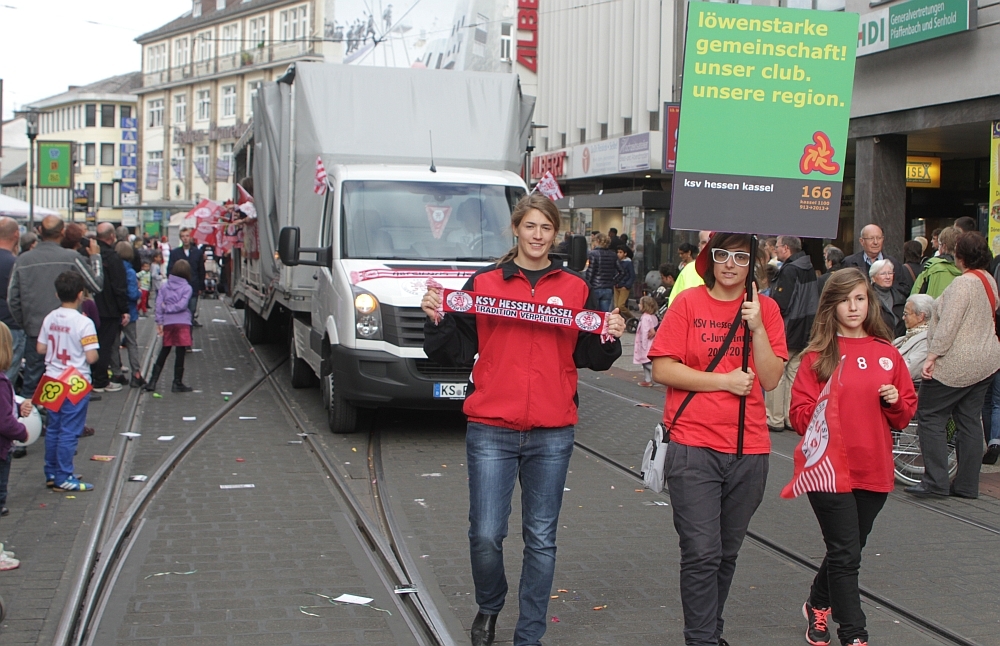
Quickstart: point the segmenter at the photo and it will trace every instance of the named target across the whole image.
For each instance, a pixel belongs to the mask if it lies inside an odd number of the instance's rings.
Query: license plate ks
[[[434,386],[434,398],[453,399],[459,400],[466,398],[466,393],[467,383],[436,383]]]

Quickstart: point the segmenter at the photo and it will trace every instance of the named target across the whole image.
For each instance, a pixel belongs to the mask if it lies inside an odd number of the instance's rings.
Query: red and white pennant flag
[[[553,201],[564,197],[559,185],[551,171],[547,171],[542,177],[534,188]]]
[[[314,193],[318,195],[324,195],[327,189],[327,173],[321,157],[317,155],[314,180]]]

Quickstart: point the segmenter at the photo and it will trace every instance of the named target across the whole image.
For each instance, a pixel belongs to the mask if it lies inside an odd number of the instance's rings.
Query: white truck
[[[234,266],[234,301],[245,308],[245,331],[251,342],[287,341],[293,387],[309,387],[318,379],[332,432],[359,431],[359,415],[377,407],[427,409],[460,407],[469,377],[469,369],[435,364],[422,351],[424,315],[418,305],[429,277],[452,289],[511,247],[510,212],[526,191],[522,170],[535,98],[522,96],[516,75],[412,69],[360,67],[307,62],[294,64],[278,81],[263,86],[255,99],[253,127],[237,146],[237,167],[246,167],[252,180],[257,221],[246,230],[246,245]]]

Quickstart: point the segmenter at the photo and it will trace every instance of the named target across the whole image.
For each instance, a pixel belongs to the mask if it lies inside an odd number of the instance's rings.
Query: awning
[[[21,219],[25,219],[29,217],[30,206],[28,202],[25,202],[9,196],[0,194],[0,216],[4,216]],[[60,215],[57,211],[41,207],[37,203],[34,207],[34,216],[36,220],[49,215]]]

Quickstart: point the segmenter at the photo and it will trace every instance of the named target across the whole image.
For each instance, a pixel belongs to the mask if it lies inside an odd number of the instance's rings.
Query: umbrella
[[[28,203],[6,195],[0,194],[0,216],[4,216],[22,219],[29,218],[30,205]],[[50,215],[60,215],[57,211],[41,207],[36,204],[34,207],[34,214],[36,219]]]

